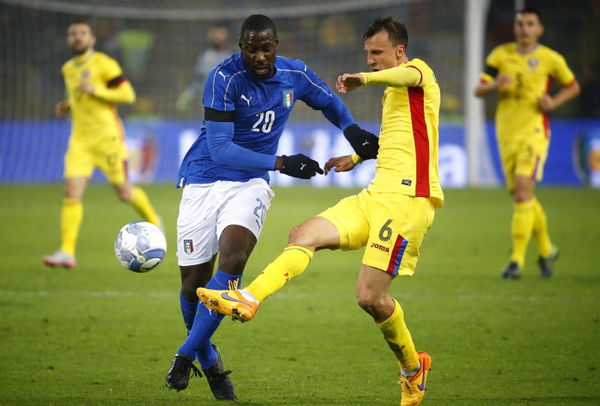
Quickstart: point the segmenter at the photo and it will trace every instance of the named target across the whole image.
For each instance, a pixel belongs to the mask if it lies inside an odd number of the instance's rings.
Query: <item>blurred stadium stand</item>
[[[231,7],[230,2],[181,0],[164,1],[154,0],[0,0],[0,183],[41,182],[60,182],[65,141],[68,136],[68,123],[53,117],[53,104],[64,97],[64,87],[59,67],[72,56],[66,44],[66,29],[72,21],[83,18],[92,23],[97,37],[96,48],[117,58],[135,88],[138,98],[137,106],[120,106],[119,111],[126,124],[140,181],[175,181],[174,162],[197,131],[203,115],[199,100],[187,110],[177,109],[177,100],[192,79],[196,59],[207,47],[207,30],[218,23],[230,29],[230,47],[236,50],[241,22],[251,13],[263,13],[273,18],[278,28],[280,55],[302,59],[331,86],[340,73],[367,70],[361,35],[374,18],[391,15],[407,24],[409,35],[408,56],[422,58],[434,68],[442,91],[440,143],[449,145],[445,156],[453,166],[447,172],[446,185],[459,187],[467,184],[464,130],[465,89],[477,82],[478,77],[465,77],[464,38],[466,0],[248,0]],[[553,141],[560,150],[572,150],[578,138],[587,137],[599,124],[599,69],[600,7],[595,0],[572,0],[568,2],[531,1],[526,5],[540,8],[545,18],[546,32],[542,42],[564,53],[585,91],[580,98],[557,111],[552,117],[567,120],[554,130]],[[344,151],[345,146],[335,147],[338,135],[319,114],[299,102],[291,118],[293,125],[287,135],[295,140],[283,142],[285,148],[302,149],[315,153]],[[485,53],[499,43],[512,40],[513,1],[492,0],[490,4],[486,26]],[[344,97],[356,120],[376,130],[380,118],[382,88],[370,87]],[[547,170],[546,183],[582,183],[570,156],[563,165],[571,165],[568,176],[555,176]],[[492,118],[494,102],[487,102],[487,118]],[[348,186],[361,184],[364,175],[354,182],[336,182]]]

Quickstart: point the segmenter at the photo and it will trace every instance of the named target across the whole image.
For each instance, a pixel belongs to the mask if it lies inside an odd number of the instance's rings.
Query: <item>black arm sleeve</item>
[[[235,111],[221,111],[209,108],[205,108],[204,113],[204,119],[208,121],[221,122],[233,122],[235,118]]]
[[[498,73],[498,69],[489,65],[486,65],[484,70],[484,74],[485,73],[495,78],[496,77]]]

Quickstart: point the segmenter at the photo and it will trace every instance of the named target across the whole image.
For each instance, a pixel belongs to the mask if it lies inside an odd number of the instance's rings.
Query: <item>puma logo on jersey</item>
[[[247,105],[250,106],[250,101],[252,98],[253,97],[248,98],[244,95],[242,93],[241,98],[242,99],[245,101],[246,101]]]
[[[362,145],[363,146],[365,146],[369,144],[369,141],[367,140],[366,139]]]
[[[224,78],[222,79],[226,80],[227,76],[230,76],[228,75],[223,74],[220,70],[218,73],[219,74]]]

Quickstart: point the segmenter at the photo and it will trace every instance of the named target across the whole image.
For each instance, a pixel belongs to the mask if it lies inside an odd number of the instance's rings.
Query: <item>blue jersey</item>
[[[234,113],[233,135],[229,142],[248,150],[273,156],[273,164],[279,140],[295,103],[299,99],[315,109],[323,110],[327,118],[342,130],[353,123],[351,115],[339,97],[333,93],[327,85],[301,61],[277,56],[275,63],[275,75],[266,79],[259,79],[246,69],[241,52],[233,55],[214,68],[207,77],[204,90],[203,101],[204,108]],[[215,161],[207,131],[207,123],[203,122],[201,133],[185,156],[179,170],[179,185],[194,183],[210,183],[220,180],[244,182],[253,178],[262,178],[269,181],[268,171],[274,167],[256,169],[245,165],[243,153],[235,163],[224,164]]]

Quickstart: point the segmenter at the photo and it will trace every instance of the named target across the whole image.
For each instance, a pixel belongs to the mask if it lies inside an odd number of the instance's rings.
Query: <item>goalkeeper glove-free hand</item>
[[[324,171],[320,167],[318,162],[303,154],[299,153],[294,155],[289,156],[283,155],[282,157],[280,172],[293,177],[304,179],[309,179],[318,173],[323,175]]]
[[[344,135],[351,145],[356,153],[364,160],[376,158],[379,146],[378,141],[378,137],[372,133],[363,129],[356,124],[347,127],[344,131]]]

